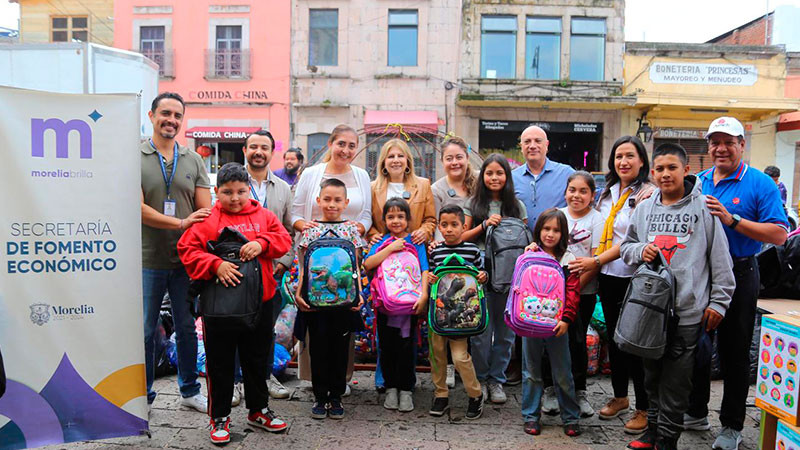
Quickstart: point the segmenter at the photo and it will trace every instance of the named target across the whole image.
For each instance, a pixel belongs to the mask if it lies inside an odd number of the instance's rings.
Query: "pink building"
[[[269,129],[276,139],[276,156],[273,160],[273,168],[282,166],[282,159],[279,155],[289,141],[290,125],[290,2],[283,0],[241,0],[232,5],[218,1],[194,0],[190,2],[174,0],[115,0],[114,5],[114,46],[141,52],[160,65],[160,91],[173,91],[182,95],[187,104],[181,140],[203,155],[210,173],[215,173],[222,164],[232,161],[243,162],[242,147],[246,135],[260,128]]]

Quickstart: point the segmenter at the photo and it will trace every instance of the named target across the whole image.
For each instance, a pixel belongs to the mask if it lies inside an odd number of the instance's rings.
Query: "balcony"
[[[175,75],[174,70],[174,50],[138,50],[138,52],[142,54],[157,64],[159,68],[159,78],[174,78]]]
[[[228,49],[224,50],[216,49],[207,49],[205,55],[205,78],[210,80],[221,79],[235,79],[246,80],[250,79],[250,58],[251,54],[249,49]]]

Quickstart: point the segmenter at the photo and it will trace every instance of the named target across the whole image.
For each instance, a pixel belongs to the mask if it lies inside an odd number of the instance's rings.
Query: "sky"
[[[649,0],[626,0],[625,41],[676,42],[704,42],[765,14],[765,12],[783,4],[797,4],[799,0],[671,0],[667,1]],[[0,27],[16,28],[19,15],[19,5],[5,0],[0,0]]]

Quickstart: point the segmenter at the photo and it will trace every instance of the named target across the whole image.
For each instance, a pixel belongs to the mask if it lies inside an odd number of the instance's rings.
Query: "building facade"
[[[461,1],[455,0],[435,0],[410,4],[396,0],[354,0],[346,2],[332,2],[328,0],[293,0],[292,5],[292,106],[293,144],[305,150],[309,164],[317,161],[324,152],[329,134],[337,124],[347,124],[359,130],[361,151],[354,162],[373,174],[380,146],[391,137],[399,135],[406,137],[414,154],[417,173],[434,179],[439,165],[433,145],[448,131],[452,130],[455,114],[452,107],[455,101],[458,68]]]
[[[139,52],[147,56],[160,66],[160,91],[178,92],[187,101],[181,139],[203,156],[209,172],[213,174],[226,162],[244,162],[242,149],[246,135],[261,128],[270,130],[276,139],[276,154],[288,148],[290,76],[289,68],[290,2],[280,0],[258,1],[241,1],[233,5],[216,1],[140,0],[117,0],[114,5],[114,46]],[[273,168],[281,166],[281,157],[273,158]]]
[[[88,42],[111,46],[114,39],[113,0],[60,0],[55,2],[47,0],[9,0],[13,3],[18,3],[20,7],[19,42],[28,43],[69,42],[75,41]]]
[[[456,107],[456,133],[463,136],[484,154],[499,152],[518,163],[524,162],[519,145],[519,134],[529,125],[538,125],[546,131],[550,140],[548,158],[591,171],[604,171],[604,159],[614,141],[620,135],[622,111],[635,103],[635,96],[623,94],[624,2],[608,0],[555,0],[543,1],[515,0],[502,3],[490,0],[465,1],[462,13],[461,54],[459,73],[459,90]]]

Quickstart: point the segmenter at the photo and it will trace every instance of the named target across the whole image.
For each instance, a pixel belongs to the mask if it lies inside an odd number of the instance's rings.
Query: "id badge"
[[[172,217],[175,217],[176,213],[176,201],[167,199],[169,200],[164,200],[164,205],[163,212],[164,210],[164,215]]]

